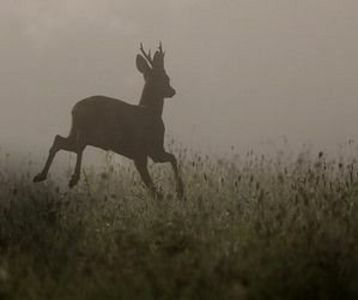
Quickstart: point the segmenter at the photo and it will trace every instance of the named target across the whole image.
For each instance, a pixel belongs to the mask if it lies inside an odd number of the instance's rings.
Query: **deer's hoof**
[[[79,177],[75,176],[72,176],[72,177],[68,185],[71,190],[75,185],[77,185],[78,181],[79,181]]]
[[[176,191],[178,198],[183,199],[184,199],[185,195],[184,194],[184,187],[182,183],[179,183]]]
[[[185,195],[183,191],[178,191],[177,193],[177,197],[181,200],[186,200]]]
[[[160,192],[156,190],[152,190],[154,191],[151,191],[151,195],[154,199],[161,200],[164,198],[163,194]]]
[[[162,200],[164,198],[163,194],[159,192],[155,192],[152,196],[156,199],[158,200]]]
[[[33,179],[34,184],[35,183],[44,181],[45,179],[46,181],[46,175],[41,173],[37,174]]]

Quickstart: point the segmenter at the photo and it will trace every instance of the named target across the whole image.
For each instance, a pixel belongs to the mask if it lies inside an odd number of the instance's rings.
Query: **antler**
[[[162,43],[160,40],[159,44],[159,48],[158,46],[160,53],[164,54],[163,53]]]
[[[140,50],[145,58],[146,58],[153,68],[153,59],[151,57],[151,52],[149,49],[148,53],[148,55],[145,51],[143,47],[143,45],[144,44],[140,43]]]

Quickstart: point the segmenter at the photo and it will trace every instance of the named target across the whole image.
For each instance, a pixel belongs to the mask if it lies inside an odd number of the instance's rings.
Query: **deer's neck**
[[[144,107],[159,116],[161,116],[163,112],[164,100],[164,98],[157,95],[157,93],[152,89],[147,86],[146,85],[143,89],[142,95],[139,104],[140,106]]]

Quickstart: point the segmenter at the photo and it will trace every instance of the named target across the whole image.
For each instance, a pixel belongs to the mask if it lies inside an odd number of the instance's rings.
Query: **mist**
[[[311,0],[292,1],[283,0],[163,1],[88,1],[80,0],[48,1],[17,1],[3,0],[0,15],[1,40],[0,55],[0,95],[1,99],[0,122],[0,148],[23,153],[36,153],[44,158],[55,134],[67,135],[70,127],[70,111],[77,101],[90,95],[104,95],[118,98],[131,103],[138,103],[144,80],[134,66],[140,42],[153,51],[161,40],[166,52],[166,69],[177,92],[175,98],[166,100],[163,117],[166,125],[167,136],[189,147],[197,147],[219,152],[234,146],[238,149],[253,148],[287,139],[293,145],[308,143],[318,147],[326,148],[356,139],[358,135],[358,102],[357,17],[358,5],[357,1]]]

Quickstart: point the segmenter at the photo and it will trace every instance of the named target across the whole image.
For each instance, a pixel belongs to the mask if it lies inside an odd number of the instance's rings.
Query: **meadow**
[[[172,145],[172,149],[179,159],[186,187],[186,198],[182,200],[173,195],[174,184],[170,167],[163,165],[150,166],[153,178],[165,195],[162,200],[150,198],[133,167],[117,163],[110,154],[106,156],[106,162],[99,168],[85,168],[79,186],[71,190],[53,178],[42,184],[33,185],[34,166],[29,162],[22,172],[6,167],[6,159],[4,154],[0,171],[0,299],[358,299],[358,163],[354,154],[333,158],[324,153],[305,150],[292,156],[280,151],[270,155],[257,154],[252,151],[239,155],[233,150],[229,155],[211,156]]]

